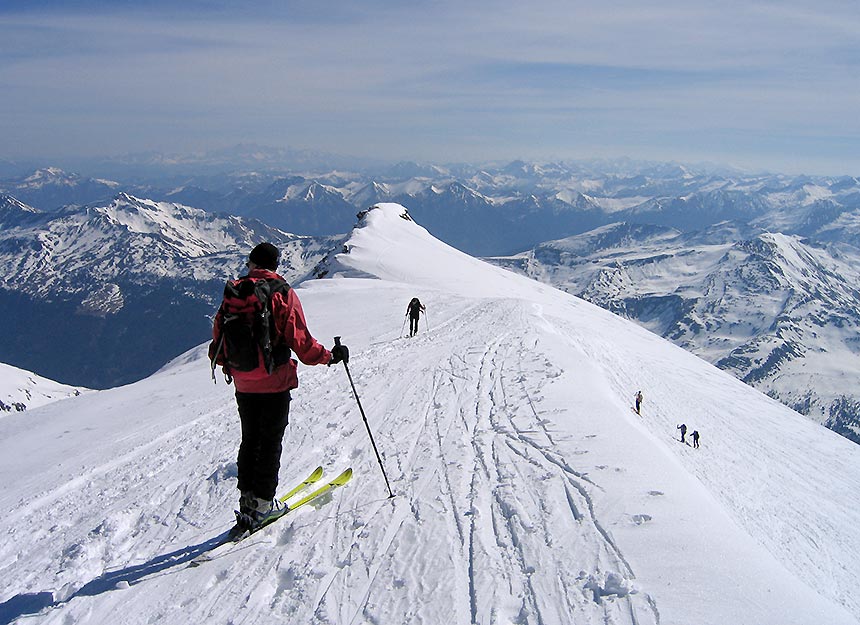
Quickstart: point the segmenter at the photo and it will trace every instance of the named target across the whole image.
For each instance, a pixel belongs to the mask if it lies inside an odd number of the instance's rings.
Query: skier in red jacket
[[[235,383],[235,393],[242,429],[242,438],[237,459],[240,496],[237,524],[241,529],[252,529],[286,512],[286,506],[275,499],[283,437],[288,421],[290,391],[298,386],[297,362],[289,357],[289,349],[306,365],[334,364],[349,359],[348,349],[340,344],[328,351],[310,334],[298,296],[276,272],[279,258],[279,250],[271,243],[261,243],[251,251],[247,264],[248,274],[242,278],[263,279],[277,285],[270,298],[273,341],[274,364],[270,374],[264,367],[250,371],[225,370]],[[222,306],[216,315],[213,326],[213,341],[210,356],[215,361],[214,346],[220,345],[224,318]]]

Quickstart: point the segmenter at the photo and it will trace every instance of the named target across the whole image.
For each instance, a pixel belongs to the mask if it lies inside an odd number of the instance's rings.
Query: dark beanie
[[[264,242],[256,246],[251,252],[249,256],[249,261],[261,268],[274,271],[278,268],[279,251],[275,246],[268,242]]]

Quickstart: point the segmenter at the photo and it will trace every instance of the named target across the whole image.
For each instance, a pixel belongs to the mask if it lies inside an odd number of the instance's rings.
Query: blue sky
[[[246,2],[198,1],[168,2],[4,0],[0,9],[0,158],[120,154],[143,151],[190,152],[249,142],[395,160],[466,161],[630,156],[657,160],[708,161],[794,173],[860,174],[860,6],[855,1],[706,2],[607,0],[459,1],[437,0],[337,2],[327,0]]]

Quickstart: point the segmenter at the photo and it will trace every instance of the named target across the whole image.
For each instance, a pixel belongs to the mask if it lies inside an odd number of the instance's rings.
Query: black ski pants
[[[418,332],[419,315],[410,315],[410,337]]]
[[[238,471],[238,487],[241,492],[250,491],[257,497],[270,500],[274,498],[278,482],[283,437],[288,421],[290,398],[289,391],[277,393],[235,393],[242,429],[242,438],[237,459]]]

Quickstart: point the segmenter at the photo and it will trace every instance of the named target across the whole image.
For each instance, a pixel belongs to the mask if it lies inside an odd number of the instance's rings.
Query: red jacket
[[[278,291],[271,299],[272,314],[277,334],[284,337],[286,344],[299,359],[306,365],[328,364],[332,354],[309,333],[300,301],[291,287],[285,294]],[[269,393],[286,391],[298,387],[297,362],[291,358],[288,362],[278,367],[269,375],[261,377],[257,374],[237,371],[231,371],[237,392],[250,393]],[[249,277],[262,278],[281,278],[277,273],[265,269],[255,268],[249,273]],[[220,321],[221,311],[219,310],[213,326],[213,339],[217,345],[220,337]]]

